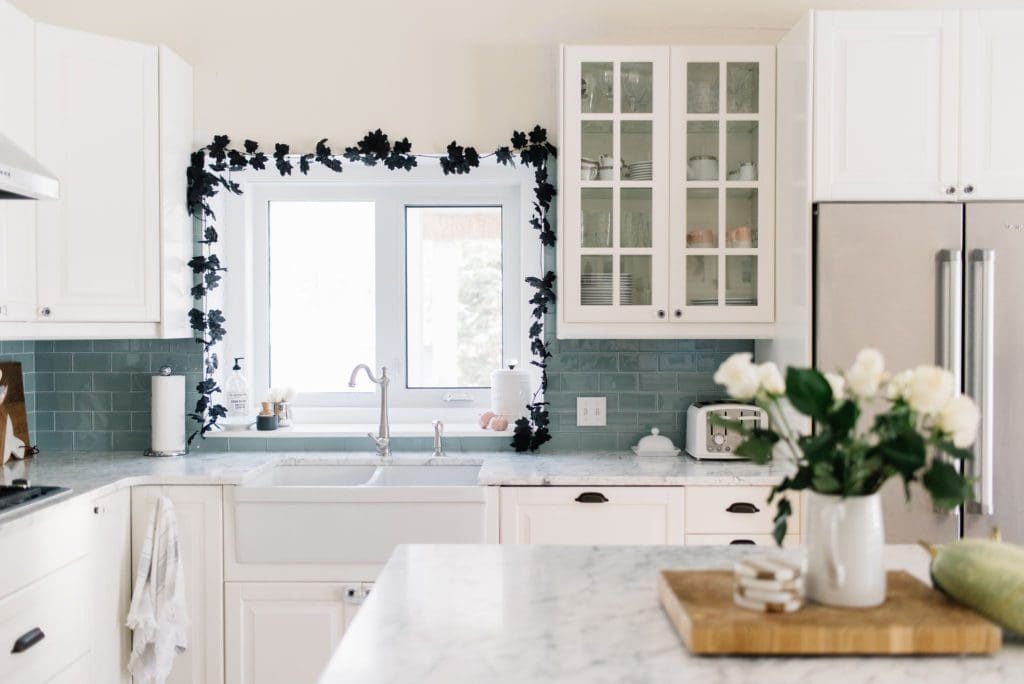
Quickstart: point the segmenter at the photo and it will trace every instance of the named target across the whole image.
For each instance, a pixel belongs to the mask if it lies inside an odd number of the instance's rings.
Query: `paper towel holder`
[[[152,449],[146,449],[144,452],[144,456],[149,457],[170,457],[187,455],[189,452],[187,445],[185,449],[180,451],[156,451]],[[158,374],[161,376],[168,376],[172,375],[172,368],[168,365],[164,365],[159,368]]]

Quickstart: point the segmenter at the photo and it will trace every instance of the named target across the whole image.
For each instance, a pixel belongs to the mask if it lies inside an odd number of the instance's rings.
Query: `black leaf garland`
[[[208,307],[208,294],[220,286],[225,268],[212,250],[219,240],[219,234],[212,222],[217,220],[209,201],[222,189],[234,194],[241,194],[241,187],[229,174],[249,168],[259,171],[266,170],[269,159],[256,141],[245,139],[242,150],[232,148],[228,135],[215,135],[210,144],[192,154],[186,174],[188,212],[193,219],[201,222],[200,252],[188,264],[196,278],[191,293],[196,304],[188,313],[190,326],[204,350],[204,378],[195,386],[200,398],[189,417],[199,425],[188,439],[190,445],[196,437],[204,438],[228,412],[216,399],[222,391],[214,378],[220,362],[214,348],[227,334],[223,312]],[[557,156],[557,149],[549,142],[546,130],[538,125],[528,132],[514,131],[510,140],[512,146],[503,146],[483,156],[473,147],[451,142],[442,156],[414,154],[408,138],[393,141],[380,129],[369,131],[359,142],[345,148],[341,158],[372,167],[380,163],[390,170],[410,170],[418,166],[418,157],[437,158],[444,175],[464,175],[479,167],[482,158],[493,156],[501,165],[515,165],[517,154],[520,163],[533,169],[535,177],[534,200],[529,224],[536,230],[543,246],[555,245],[556,236],[548,217],[557,190],[550,181],[548,162]],[[516,421],[511,445],[517,452],[534,451],[550,440],[548,402],[539,401],[539,394],[547,390],[547,364],[552,355],[544,341],[544,318],[557,297],[554,290],[555,274],[549,271],[541,277],[527,277],[526,282],[536,290],[531,298],[532,318],[528,333],[533,359],[529,362],[541,370],[541,383],[524,409],[528,413]],[[338,174],[343,171],[342,159],[335,156],[324,138],[317,142],[313,152],[298,155],[299,172],[306,175],[314,162]],[[280,177],[290,176],[294,168],[289,144],[279,143],[274,145],[273,164]]]

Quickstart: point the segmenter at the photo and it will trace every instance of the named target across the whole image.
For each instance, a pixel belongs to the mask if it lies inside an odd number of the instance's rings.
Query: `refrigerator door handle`
[[[991,516],[994,512],[994,461],[993,457],[994,433],[994,323],[995,251],[991,249],[973,249],[969,255],[970,267],[967,324],[967,387],[981,414],[981,422],[974,450],[974,458],[970,465],[976,484],[975,500],[967,503],[967,512]]]
[[[962,346],[963,274],[962,253],[961,249],[943,249],[937,253],[936,258],[939,268],[939,291],[937,319],[938,323],[937,338],[937,362],[951,372],[958,389],[962,384],[962,360],[963,350]]]

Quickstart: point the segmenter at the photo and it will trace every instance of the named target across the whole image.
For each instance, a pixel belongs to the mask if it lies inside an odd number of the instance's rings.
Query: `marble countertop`
[[[1024,642],[1007,642],[996,657],[782,657],[776,658],[691,656],[659,605],[656,586],[657,571],[670,568],[726,569],[750,550],[727,547],[409,546],[397,548],[320,679],[321,684],[364,682],[580,682],[593,683],[706,682],[755,682],[759,684],[805,682],[1017,682],[1024,667]],[[927,581],[927,554],[916,546],[887,547],[887,566],[904,569]]]
[[[760,466],[745,462],[698,462],[684,455],[676,456],[639,457],[629,452],[544,452],[540,454],[518,454],[508,451],[454,453],[433,459],[426,453],[396,452],[388,463],[403,464],[480,464],[480,485],[528,486],[533,485],[666,485],[729,484],[765,485],[777,483],[784,473],[780,466]],[[0,484],[7,484],[16,478],[26,478],[34,484],[56,485],[72,488],[72,496],[90,495],[98,496],[122,487],[146,484],[239,485],[265,469],[281,463],[296,464],[380,464],[382,460],[372,452],[209,452],[203,451],[180,457],[152,458],[129,452],[67,453],[44,454],[22,461],[11,461],[0,468]],[[40,509],[44,504],[24,511],[13,511],[0,518],[0,525]]]

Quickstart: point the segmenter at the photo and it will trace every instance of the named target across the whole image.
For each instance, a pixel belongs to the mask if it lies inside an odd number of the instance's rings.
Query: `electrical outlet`
[[[577,426],[604,426],[607,424],[606,419],[606,397],[577,397]]]

